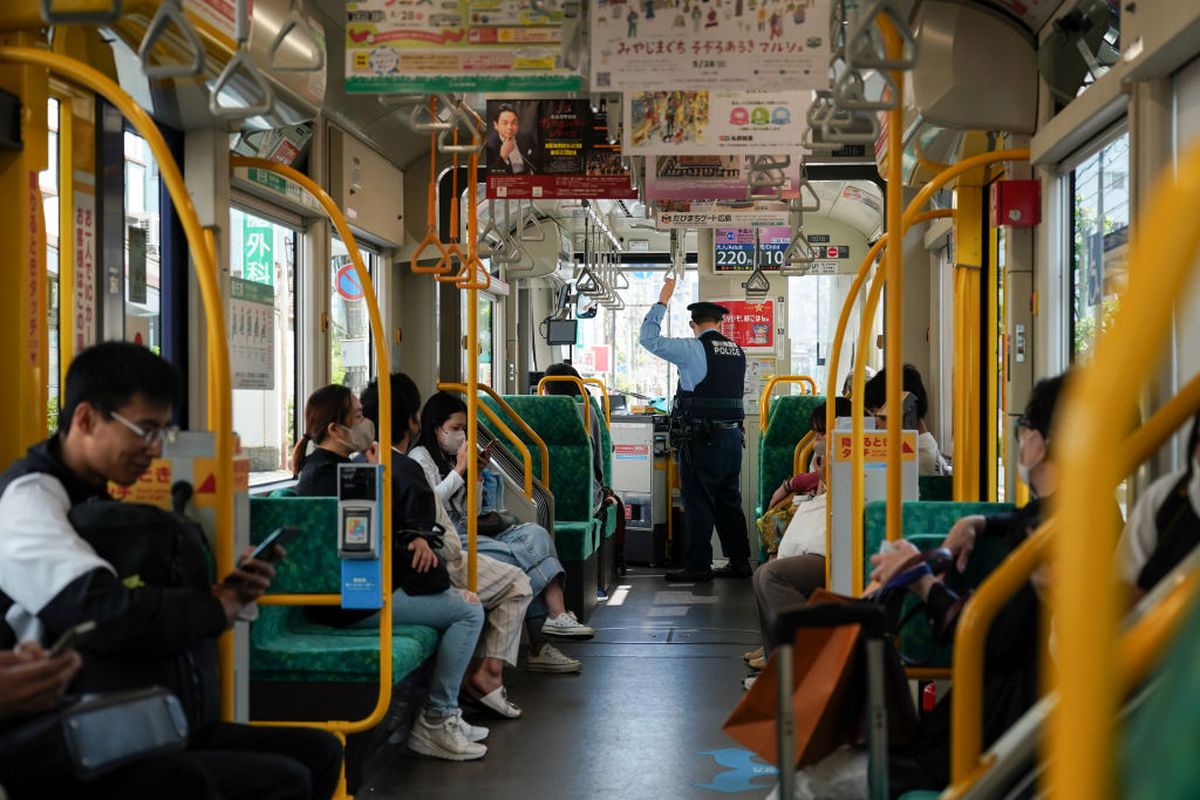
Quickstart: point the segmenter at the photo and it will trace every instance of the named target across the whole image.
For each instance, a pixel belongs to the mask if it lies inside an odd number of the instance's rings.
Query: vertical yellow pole
[[[982,234],[983,188],[961,183],[955,191],[955,298],[956,344],[954,357],[953,392],[956,413],[953,422],[954,440],[956,501],[979,500],[980,450],[982,431],[980,423],[980,399],[979,388],[982,378],[980,352],[982,343],[979,304],[984,243]]]
[[[479,479],[477,438],[478,372],[478,290],[472,285],[467,289],[468,320],[467,343],[467,401],[468,447],[471,456],[468,460],[468,474],[467,487],[468,491],[467,518],[468,542],[468,589],[475,592],[477,584],[477,530]],[[472,274],[471,279],[473,285],[477,276]],[[468,210],[469,215],[475,212],[473,208]]]
[[[46,111],[48,92],[48,75],[46,67],[10,64],[0,65],[0,88],[15,94],[21,104],[19,125],[23,144],[22,150],[0,152],[0,235],[7,257],[0,260],[0,280],[7,289],[0,297],[0,353],[5,353],[5,391],[0,402],[0,464],[8,464],[45,435],[47,378],[46,270],[44,228],[38,173],[47,167]],[[31,31],[7,31],[0,35],[0,44],[30,47],[45,47],[44,37]]]
[[[892,83],[895,88],[894,107],[888,114],[887,230],[892,240],[885,253],[887,278],[885,352],[886,379],[886,402],[890,412],[887,417],[887,438],[888,442],[886,528],[888,542],[902,537],[901,498],[902,494],[901,445],[903,418],[901,411],[902,367],[903,229],[903,96],[904,74],[895,69],[892,73]],[[899,58],[902,53],[902,42],[890,19],[881,13],[878,18],[889,58]]]

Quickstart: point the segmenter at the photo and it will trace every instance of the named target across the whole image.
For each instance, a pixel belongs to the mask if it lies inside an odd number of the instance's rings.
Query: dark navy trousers
[[[740,473],[744,444],[744,432],[738,429],[722,429],[707,434],[695,432],[680,443],[679,469],[684,510],[688,533],[685,569],[696,571],[710,570],[712,561],[711,534],[715,524],[724,555],[733,562],[747,562],[750,554],[747,523],[742,507],[740,488]]]

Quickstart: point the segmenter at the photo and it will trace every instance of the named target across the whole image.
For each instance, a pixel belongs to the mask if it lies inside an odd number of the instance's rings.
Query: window
[[[231,271],[227,325],[233,386],[233,425],[251,462],[251,485],[292,477],[288,464],[291,444],[298,438],[297,426],[296,343],[295,321],[297,230],[234,207],[230,216],[230,249]]]
[[[824,393],[827,385],[830,350],[839,315],[854,275],[813,275],[788,278],[787,329],[790,342],[790,374],[811,376],[816,381],[820,392]],[[848,356],[850,351],[845,349],[839,367],[845,375],[853,366]],[[854,342],[857,337],[857,327],[847,326],[845,341]],[[792,391],[797,394],[802,387],[793,383]]]
[[[59,330],[60,307],[59,276],[59,215],[60,209],[59,186],[59,123],[60,101],[52,97],[48,100],[47,115],[48,137],[48,168],[39,174],[39,185],[42,196],[46,244],[48,335],[47,396],[46,421],[49,432],[56,430],[58,421],[60,388],[60,353]]]
[[[1087,359],[1097,336],[1111,325],[1119,303],[1119,293],[1128,280],[1126,268],[1129,226],[1129,137],[1127,131],[1086,158],[1070,172],[1069,183],[1071,196],[1070,281],[1072,359]]]
[[[634,392],[649,397],[670,398],[674,394],[677,377],[677,368],[643,349],[639,343],[640,325],[650,306],[656,302],[664,279],[664,271],[643,269],[633,265],[625,267],[630,289],[620,291],[626,307],[615,311],[601,307],[594,318],[579,320],[579,346],[573,349],[573,365],[585,376],[602,378],[612,393]],[[663,335],[688,338],[693,335],[688,325],[690,318],[685,306],[698,300],[698,272],[690,268],[676,289],[662,328]]]
[[[374,375],[374,365],[369,316],[363,292],[347,248],[341,238],[331,237],[331,282],[329,335],[331,375],[331,382],[349,387],[356,395],[360,395]],[[379,256],[360,245],[364,263],[373,281],[378,274],[374,266]]]
[[[147,347],[156,353],[161,353],[161,264],[160,260],[161,220],[159,205],[159,170],[146,141],[136,134],[128,131],[124,133],[125,201],[125,335],[128,340]]]

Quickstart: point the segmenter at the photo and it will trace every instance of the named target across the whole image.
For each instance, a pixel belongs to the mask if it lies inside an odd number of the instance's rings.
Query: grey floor
[[[742,695],[741,680],[747,673],[740,654],[757,646],[757,621],[750,581],[717,581],[710,584],[672,585],[661,580],[661,571],[633,568],[619,583],[630,588],[622,606],[600,606],[590,620],[598,635],[590,642],[561,644],[559,648],[584,662],[581,675],[546,675],[518,669],[505,673],[511,699],[524,709],[524,718],[507,722],[469,713],[468,719],[490,727],[489,754],[479,762],[452,763],[419,757],[402,746],[390,746],[372,759],[359,798],[488,798],[719,798],[731,794],[749,798],[764,797],[772,784],[772,771],[722,733],[721,724]]]

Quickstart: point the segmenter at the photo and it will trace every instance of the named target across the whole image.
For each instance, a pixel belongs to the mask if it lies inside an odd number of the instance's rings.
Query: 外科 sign
[[[806,116],[812,93],[807,91],[661,90],[631,90],[624,91],[624,152],[628,155],[705,155],[734,151],[742,154],[797,153],[802,149]]]
[[[635,199],[638,195],[621,161],[620,147],[608,141],[606,114],[596,114],[586,99],[498,100],[487,101],[487,136],[485,144],[486,181],[488,197],[512,199]]]
[[[273,286],[274,278],[274,263],[273,256],[274,232],[271,226],[255,224],[251,215],[245,215],[243,219],[242,244],[243,253],[242,268],[242,280]]]
[[[795,0],[786,4],[774,0],[732,0],[686,3],[662,0],[595,0],[590,6],[591,82],[592,91],[626,91],[636,88],[734,88],[753,85],[767,90],[824,88],[828,82],[830,0]]]
[[[567,44],[573,39],[580,20],[579,3],[562,0],[547,0],[540,10],[524,0],[352,0],[346,3],[346,69],[345,90],[349,93],[425,93],[440,92],[579,91],[582,81],[577,69],[568,66]]]

